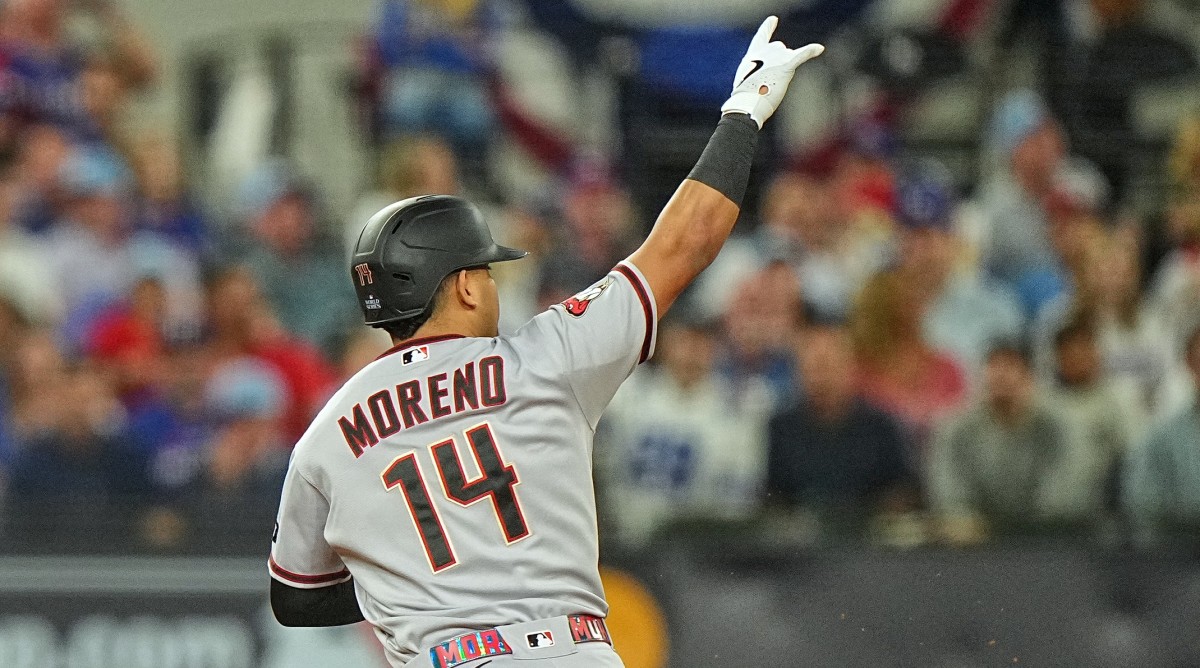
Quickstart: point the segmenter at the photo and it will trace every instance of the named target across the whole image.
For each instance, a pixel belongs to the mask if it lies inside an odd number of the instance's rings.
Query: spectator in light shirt
[[[1023,333],[1023,314],[1015,297],[1004,285],[979,274],[965,259],[966,245],[955,229],[955,195],[947,173],[939,164],[928,163],[912,167],[902,173],[897,190],[897,218],[899,222],[899,272],[925,296],[929,303],[922,322],[924,337],[933,347],[951,356],[970,377],[980,376],[988,348],[995,340],[1014,340]]]
[[[1044,204],[1053,184],[1053,178],[1067,154],[1064,134],[1057,120],[1052,117],[1043,100],[1030,90],[1017,90],[1006,95],[997,106],[990,131],[989,142],[998,162],[996,176],[984,187],[983,206],[988,219],[984,261],[987,271],[1014,288],[1056,264]]]
[[[126,297],[139,278],[153,276],[160,280],[166,293],[166,329],[170,338],[184,338],[195,335],[199,327],[201,292],[197,258],[164,236],[148,231],[134,231],[130,203],[131,174],[111,152],[93,146],[77,149],[64,165],[61,178],[66,197],[64,214],[45,238],[49,256],[47,271],[60,281],[67,308],[67,336],[74,346],[79,346],[95,318],[106,309]]]
[[[1162,537],[1166,531],[1187,532],[1192,536],[1200,523],[1200,400],[1200,391],[1195,391],[1186,406],[1170,418],[1151,430],[1148,438],[1134,450],[1124,479],[1123,498],[1125,505],[1144,538]],[[1185,352],[1187,365],[1195,388],[1200,389],[1200,327],[1195,327],[1188,337]]]
[[[1047,405],[1037,389],[1027,350],[1009,344],[996,345],[988,355],[982,392],[973,404],[940,426],[931,448],[927,488],[940,537],[952,543],[972,543],[992,537],[1043,531],[1093,521],[1097,501],[1071,479],[1072,453],[1071,431],[1062,417]]]
[[[676,318],[664,326],[659,335],[656,367],[637,372],[622,388],[607,411],[600,430],[603,442],[596,445],[601,488],[607,512],[602,513],[622,540],[638,543],[649,539],[658,531],[673,522],[703,520],[745,520],[758,508],[765,466],[764,425],[769,404],[764,388],[752,388],[737,393],[712,369],[719,345],[711,325]]]
[[[1049,397],[1050,404],[1071,429],[1075,451],[1075,463],[1069,472],[1076,484],[1091,491],[1086,495],[1098,501],[1095,511],[1109,513],[1116,509],[1118,472],[1136,435],[1137,419],[1140,409],[1124,398],[1110,373],[1105,369],[1099,340],[1100,329],[1090,314],[1081,314],[1058,331],[1054,338],[1056,375]]]

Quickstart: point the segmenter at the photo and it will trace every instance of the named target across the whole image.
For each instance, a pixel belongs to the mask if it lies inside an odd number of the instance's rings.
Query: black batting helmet
[[[418,316],[429,306],[443,278],[458,270],[524,257],[528,252],[496,244],[478,209],[466,200],[454,196],[428,195],[406,199],[392,204],[377,212],[366,224],[359,237],[351,263],[351,277],[367,325],[377,326]]]

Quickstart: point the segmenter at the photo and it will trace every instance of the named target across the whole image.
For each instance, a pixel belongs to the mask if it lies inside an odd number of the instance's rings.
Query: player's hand
[[[799,65],[821,54],[825,47],[819,44],[810,44],[798,49],[789,49],[780,41],[770,41],[778,22],[777,16],[770,16],[762,24],[753,38],[735,76],[732,95],[721,107],[722,113],[747,113],[760,127],[775,112],[783,98],[796,69]]]

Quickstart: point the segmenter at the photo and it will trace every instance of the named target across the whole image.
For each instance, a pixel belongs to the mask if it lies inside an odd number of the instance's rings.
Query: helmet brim
[[[515,260],[523,258],[528,255],[528,251],[499,245],[496,245],[494,251],[488,254],[487,263],[503,262]]]

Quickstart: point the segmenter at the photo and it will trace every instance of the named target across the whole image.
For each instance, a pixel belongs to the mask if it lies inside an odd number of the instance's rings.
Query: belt
[[[522,643],[521,650],[535,650],[553,646],[560,641],[548,625],[544,628],[538,626],[536,622],[528,622],[466,633],[437,644],[429,649],[430,662],[434,668],[449,668],[481,658],[514,654],[513,643]],[[580,614],[565,616],[566,627],[574,644],[600,642],[613,645],[603,618]],[[565,618],[559,617],[548,621],[559,622]]]

